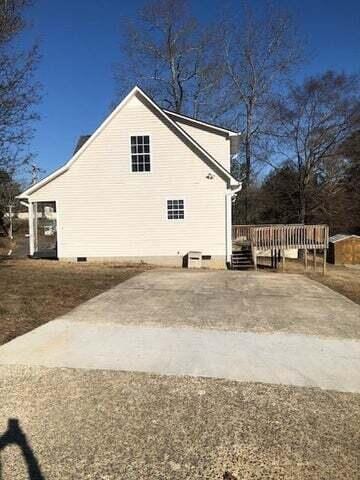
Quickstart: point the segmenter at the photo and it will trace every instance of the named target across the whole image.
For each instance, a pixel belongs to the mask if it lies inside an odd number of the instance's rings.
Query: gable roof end
[[[224,166],[213,157],[199,144],[182,128],[162,109],[144,92],[138,87],[135,87],[140,94],[159,112],[160,116],[163,116],[180,134],[180,135],[205,156],[212,166],[221,171],[228,180],[230,180],[230,184],[238,187],[239,183]]]
[[[26,198],[33,193],[54,179],[66,172],[77,159],[80,156],[111,121],[116,115],[133,96],[138,94],[142,97],[158,112],[160,116],[167,120],[179,134],[182,139],[187,141],[208,160],[211,165],[222,173],[224,177],[228,179],[231,186],[238,186],[239,182],[232,176],[230,172],[226,169],[200,145],[183,129],[141,89],[136,85],[113,111],[103,122],[98,128],[83,144],[73,155],[67,163],[62,167],[58,169],[51,174],[29,188],[19,195],[18,198]]]

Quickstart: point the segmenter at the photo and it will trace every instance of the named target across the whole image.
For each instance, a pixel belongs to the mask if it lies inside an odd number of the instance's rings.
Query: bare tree
[[[343,201],[344,209],[346,213],[343,220],[346,220],[348,230],[354,233],[360,234],[360,162],[360,128],[355,128],[350,137],[346,138],[343,144],[340,146],[339,151],[340,157],[345,160],[346,164],[345,171],[344,183],[345,197]]]
[[[296,223],[298,215],[297,173],[293,166],[286,162],[277,168],[270,171],[263,180],[256,200],[260,223]]]
[[[211,33],[201,26],[191,14],[190,3],[186,0],[154,0],[145,4],[135,19],[125,18],[122,23],[122,53],[124,57],[116,70],[115,76],[120,94],[129,88],[131,84],[138,84],[149,92],[160,105],[173,111],[199,117],[212,111],[209,104],[217,91],[217,87],[220,80],[220,74],[211,52],[213,41]]]
[[[300,85],[292,86],[287,95],[279,99],[273,106],[273,123],[281,150],[287,161],[291,163],[297,172],[299,205],[298,220],[304,224],[310,215],[308,201],[311,196],[312,209],[321,209],[325,192],[326,197],[336,192],[343,178],[343,167],[339,162],[338,148],[344,141],[359,125],[360,114],[359,79],[354,75],[338,74],[330,71],[321,75],[307,79]]]
[[[27,0],[0,0],[0,168],[13,170],[17,166],[25,163],[29,160],[30,156],[26,148],[33,133],[33,122],[39,117],[34,110],[34,106],[39,100],[39,85],[34,78],[35,69],[39,58],[38,49],[36,45],[28,49],[22,49],[16,41],[18,36],[26,26],[23,14],[28,2]]]
[[[12,216],[14,213],[14,208],[16,201],[16,197],[20,192],[20,187],[19,183],[15,181],[13,177],[9,172],[4,170],[0,170],[0,229],[4,232],[9,236],[12,237],[12,228],[8,228],[12,226]],[[7,216],[7,221],[5,220]]]
[[[239,201],[244,204],[243,219],[245,223],[249,221],[249,188],[254,170],[254,164],[258,153],[257,146],[264,137],[269,108],[275,91],[280,89],[282,84],[302,58],[302,52],[293,19],[288,11],[280,9],[268,4],[259,12],[255,13],[248,3],[236,14],[231,16],[231,21],[225,20],[221,29],[222,62],[226,70],[227,80],[227,97],[231,99],[232,105],[227,115],[232,115],[232,128],[242,131],[243,148],[244,152],[242,156],[243,188]],[[264,150],[260,148],[261,156],[265,155]]]
[[[9,234],[8,226],[5,220],[5,214],[9,214],[9,219],[11,224],[11,209],[15,201],[15,195],[19,193],[19,185],[14,178],[18,167],[27,163],[31,157],[27,147],[33,133],[33,122],[39,117],[34,110],[34,105],[39,101],[39,86],[34,79],[34,73],[39,57],[36,45],[29,49],[21,49],[16,41],[18,36],[26,26],[23,14],[28,2],[27,0],[0,0],[0,227]]]

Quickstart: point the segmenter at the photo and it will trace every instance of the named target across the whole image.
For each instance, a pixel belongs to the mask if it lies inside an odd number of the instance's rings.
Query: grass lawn
[[[327,271],[326,276],[322,275],[322,258],[318,256],[317,263],[317,272],[314,273],[312,259],[309,257],[308,270],[305,274],[310,278],[318,282],[347,297],[356,303],[360,305],[360,266],[338,266],[327,264]],[[286,259],[285,269],[285,273],[293,273],[304,274],[304,266],[302,261],[290,259]],[[281,273],[281,265],[277,271],[277,272]],[[275,271],[269,268],[268,271]],[[271,260],[268,259],[265,261],[269,262]]]
[[[310,272],[306,273],[309,277],[338,292],[347,297],[356,303],[360,305],[360,269],[349,267],[341,266],[327,265],[327,273],[325,276],[320,273]]]
[[[317,274],[310,274],[310,277],[347,297],[356,303],[360,305],[360,269],[338,266],[331,266],[328,270],[328,274],[324,276]]]
[[[6,259],[0,261],[0,289],[1,293],[0,310],[0,345],[35,328],[48,321],[67,312],[87,300],[143,271],[146,268],[134,267],[125,267],[114,264],[79,264],[63,263],[55,261]]]

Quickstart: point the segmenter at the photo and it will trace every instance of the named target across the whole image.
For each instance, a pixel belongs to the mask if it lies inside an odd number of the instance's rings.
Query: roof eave
[[[216,130],[225,133],[229,136],[232,136],[240,134],[239,133],[232,130],[227,129],[204,121],[198,120],[192,117],[174,112],[170,110],[164,109],[162,110],[168,115],[173,115],[173,116],[181,118],[186,121],[209,128],[210,129]]]
[[[68,170],[69,166],[68,164],[67,164],[55,171],[51,174],[30,187],[16,197],[16,198],[21,199],[29,198],[30,195],[57,177],[64,173]]]

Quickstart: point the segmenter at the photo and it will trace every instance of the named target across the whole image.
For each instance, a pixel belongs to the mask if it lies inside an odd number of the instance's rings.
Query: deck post
[[[304,267],[306,273],[308,269],[308,255],[307,248],[305,248],[304,253]]]
[[[326,268],[327,264],[326,266],[327,258],[327,250],[328,249],[324,248],[323,253],[323,275],[326,275]]]
[[[313,269],[315,273],[316,271],[316,248],[314,248],[313,251]]]
[[[257,252],[256,247],[252,247],[252,252],[254,267],[255,270],[257,270]]]
[[[282,267],[282,272],[286,271],[285,270],[285,250],[283,250],[281,251],[281,255],[282,263],[281,261]]]

